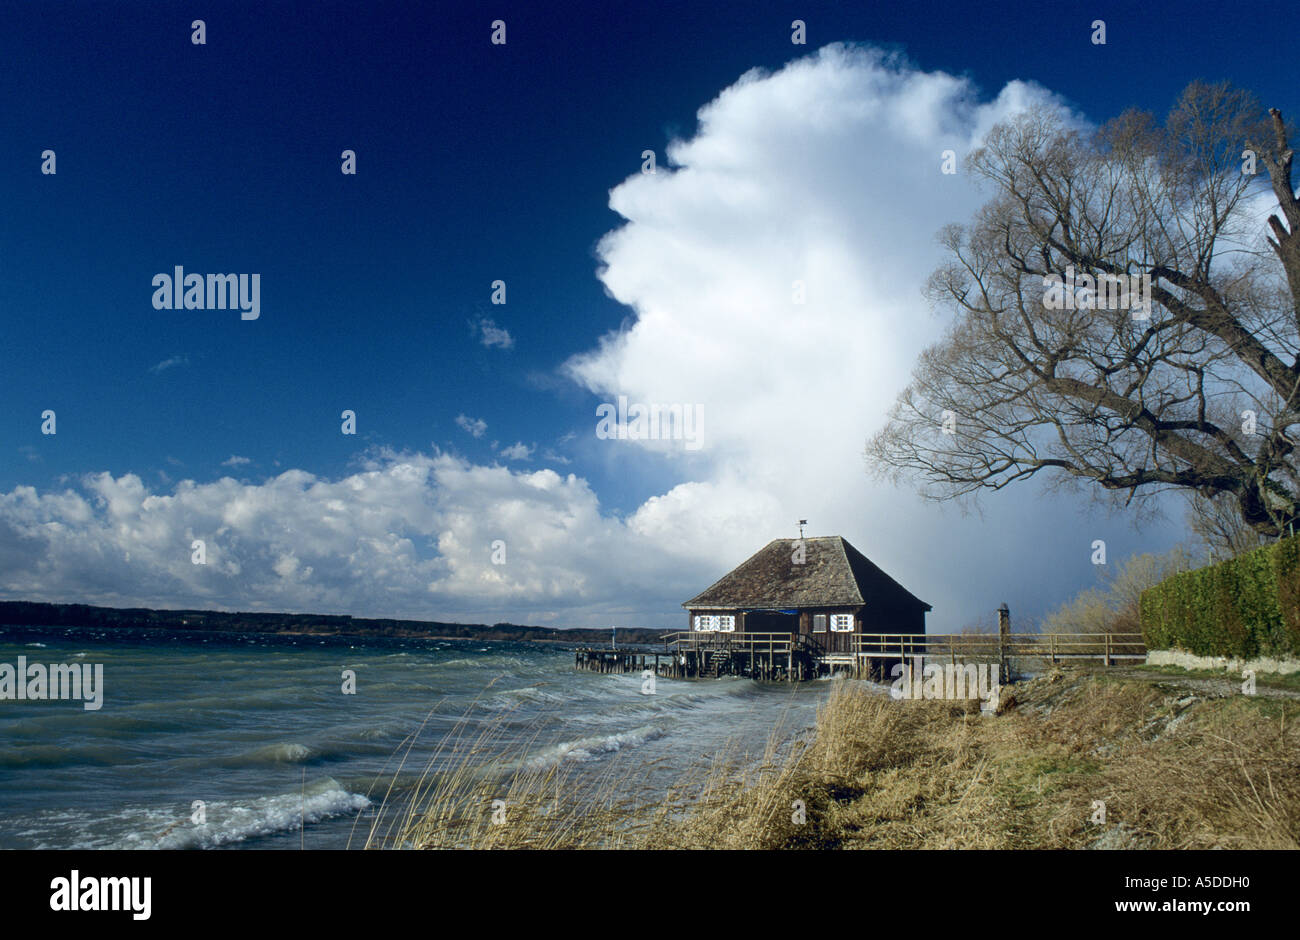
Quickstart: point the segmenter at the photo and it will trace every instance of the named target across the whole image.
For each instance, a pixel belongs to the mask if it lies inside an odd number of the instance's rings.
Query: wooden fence
[[[921,657],[954,661],[959,658],[978,659],[1033,658],[1052,662],[1084,658],[1102,659],[1107,665],[1122,659],[1145,659],[1147,650],[1141,633],[1090,633],[1030,634],[1012,633],[1007,635],[989,634],[862,634],[855,636],[854,651],[858,657],[877,658]]]

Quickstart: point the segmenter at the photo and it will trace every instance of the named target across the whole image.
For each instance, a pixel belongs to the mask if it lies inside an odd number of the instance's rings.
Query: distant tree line
[[[75,604],[20,602],[0,602],[0,625],[117,628],[150,628],[180,630],[270,634],[344,635],[364,637],[417,638],[459,638],[502,641],[562,641],[583,644],[609,644],[612,633],[607,629],[566,629],[498,623],[491,625],[409,620],[356,618],[340,615],[182,610],[157,610],[145,608],[114,608]],[[617,628],[618,643],[657,643],[664,630],[641,628]]]

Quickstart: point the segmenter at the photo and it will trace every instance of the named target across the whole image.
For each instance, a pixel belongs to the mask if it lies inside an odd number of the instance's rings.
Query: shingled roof
[[[805,562],[801,565],[791,563],[797,539],[775,539],[704,591],[681,606],[691,609],[716,608],[780,609],[871,604],[879,595],[900,594],[929,611],[931,606],[918,599],[886,574],[843,538],[835,536],[805,539]]]

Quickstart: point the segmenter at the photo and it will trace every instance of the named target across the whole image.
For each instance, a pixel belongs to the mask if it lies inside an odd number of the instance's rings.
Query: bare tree
[[[1045,617],[1041,629],[1042,633],[1141,633],[1140,601],[1142,593],[1176,573],[1190,569],[1194,565],[1191,556],[1179,546],[1166,553],[1134,555],[1116,565],[1099,567],[1100,585],[1084,591]]]
[[[1267,544],[1268,539],[1248,525],[1229,497],[1222,495],[1212,497],[1193,491],[1189,499],[1186,517],[1187,525],[1217,560],[1225,560]]]
[[[1048,109],[1026,113],[994,129],[968,163],[996,192],[969,225],[949,225],[939,236],[951,259],[932,274],[926,296],[957,315],[942,341],[924,351],[885,428],[868,442],[867,455],[881,474],[921,478],[923,494],[940,500],[1000,488],[1046,471],[1057,481],[1093,484],[1139,507],[1159,491],[1174,488],[1228,496],[1247,526],[1264,536],[1276,536],[1300,517],[1295,425],[1300,425],[1300,206],[1292,185],[1288,129],[1276,109],[1265,114],[1251,94],[1227,86],[1192,83],[1161,126],[1150,115],[1130,111],[1094,132],[1078,131]],[[1267,170],[1272,199],[1262,179],[1252,169]],[[1263,220],[1268,205],[1282,215]]]

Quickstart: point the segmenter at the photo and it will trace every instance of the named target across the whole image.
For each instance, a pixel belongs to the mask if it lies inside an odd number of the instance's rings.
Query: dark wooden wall
[[[905,598],[880,601],[872,605],[853,607],[822,607],[802,609],[798,617],[772,616],[758,611],[747,613],[723,609],[700,609],[687,611],[687,631],[693,630],[695,614],[730,614],[736,617],[736,633],[748,632],[755,633],[794,631],[795,623],[799,633],[807,635],[829,652],[851,652],[853,648],[852,635],[866,633],[876,634],[925,633],[925,609]],[[854,634],[830,631],[830,615],[851,613],[855,616]],[[827,614],[827,630],[823,633],[813,633],[813,614]]]

